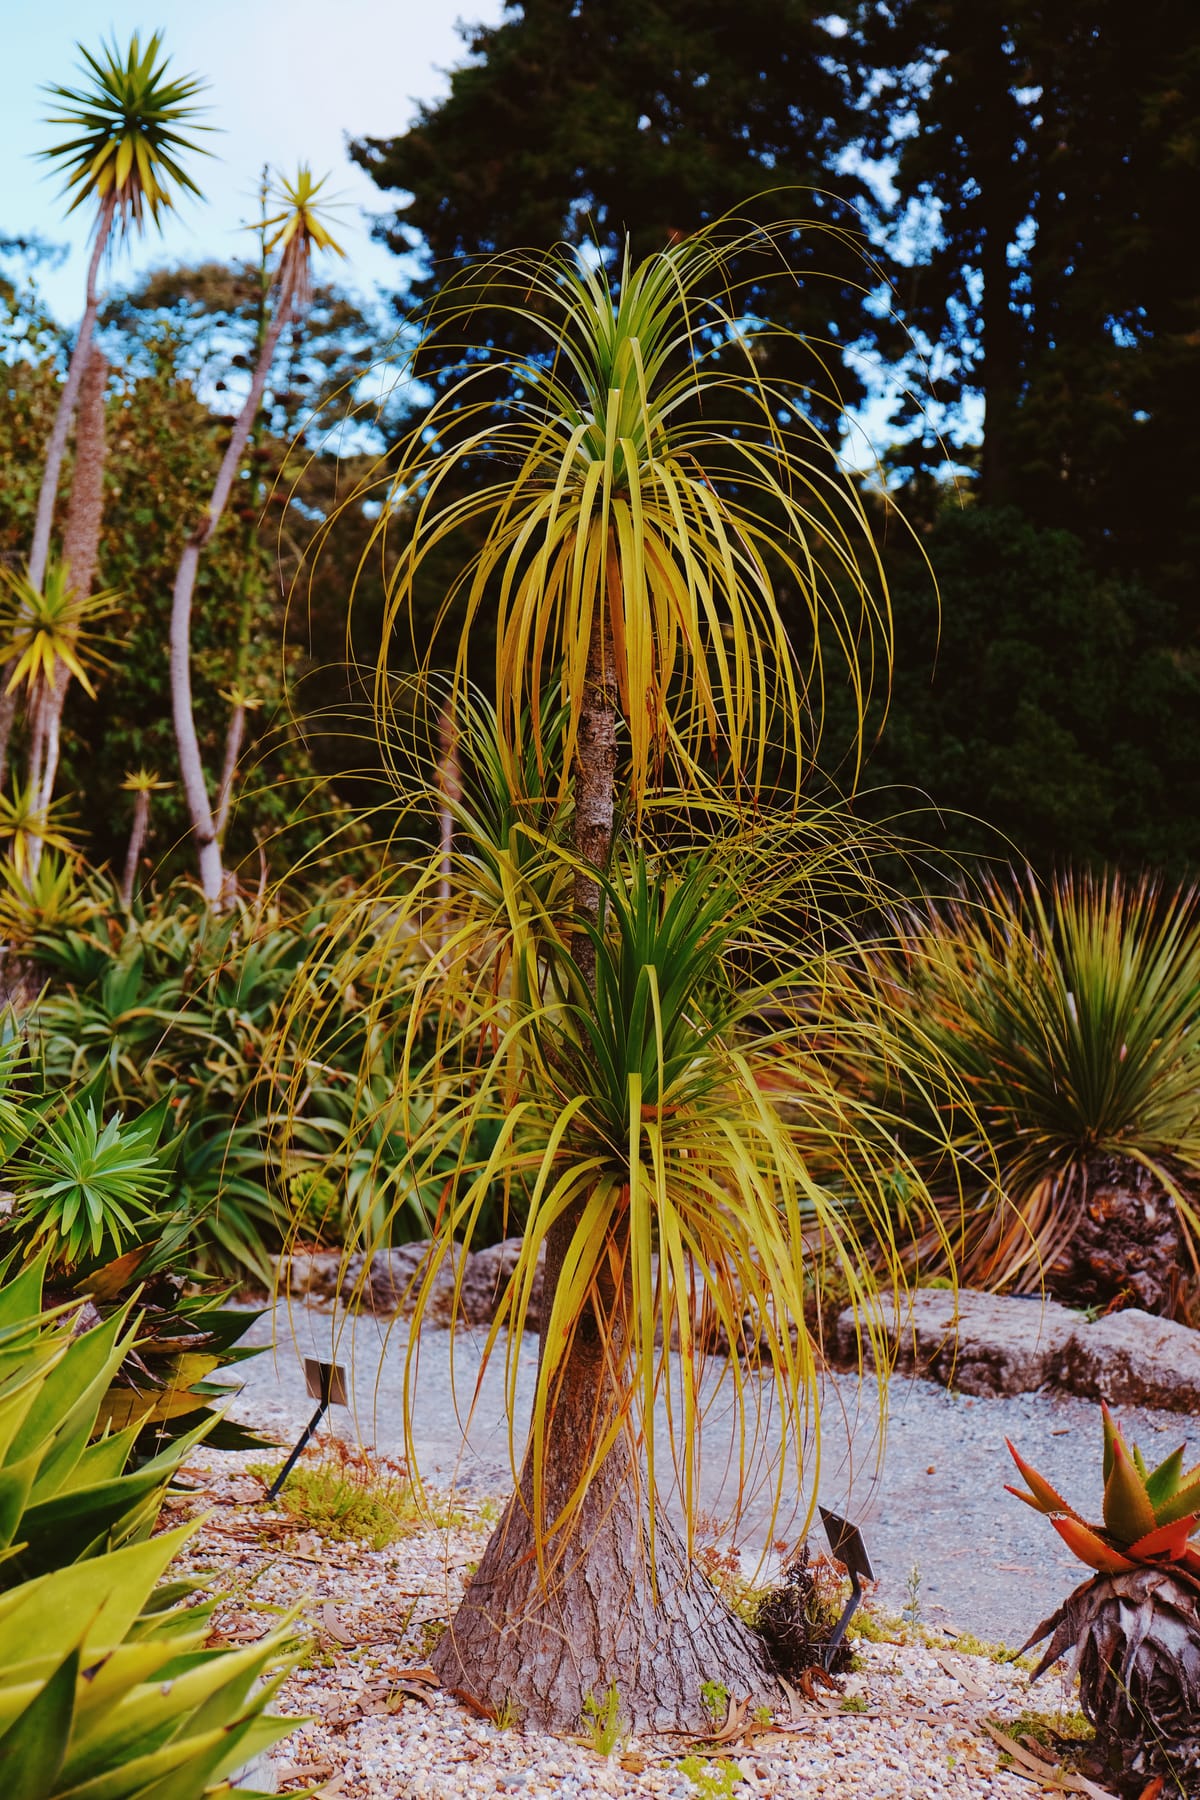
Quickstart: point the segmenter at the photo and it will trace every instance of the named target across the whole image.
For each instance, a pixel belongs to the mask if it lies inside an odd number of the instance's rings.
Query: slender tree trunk
[[[138,868],[147,836],[150,810],[150,793],[144,790],[136,792],[134,812],[120,889],[121,904],[128,910],[132,905]]]
[[[198,856],[202,889],[209,904],[218,910],[228,905],[230,898],[200,752],[193,709],[190,663],[190,627],[192,603],[201,554],[215,533],[225,509],[261,401],[278,341],[290,313],[293,288],[289,283],[282,291],[253,373],[250,391],[236,420],[203,521],[185,545],[174,582],[170,629],[170,678],[175,732],[183,785]]]
[[[705,1681],[721,1682],[739,1698],[772,1691],[759,1640],[724,1605],[709,1582],[692,1570],[682,1538],[657,1506],[652,1516],[632,1427],[623,1427],[597,1470],[589,1471],[594,1445],[629,1408],[624,1321],[629,1292],[624,1243],[619,1237],[559,1370],[548,1408],[543,1494],[535,1495],[531,1448],[527,1448],[520,1480],[433,1660],[443,1685],[495,1710],[511,1706],[524,1723],[562,1730],[579,1726],[589,1697],[602,1703],[611,1683],[617,1687],[621,1717],[628,1729],[702,1729],[709,1719],[700,1692]],[[614,826],[617,719],[606,625],[598,618],[592,637],[575,767],[575,847],[583,864],[576,878],[576,912],[595,923],[599,916],[600,888],[593,873],[608,865]],[[551,1301],[578,1219],[568,1215],[548,1232],[540,1358],[545,1363]],[[567,1516],[538,1561],[533,1523],[538,1513],[547,1522]],[[577,932],[573,947],[577,961],[593,981],[596,956],[586,931]],[[572,1507],[572,1497],[590,1473],[582,1502]]]
[[[103,516],[103,482],[107,448],[105,428],[105,405],[109,363],[94,346],[88,356],[80,386],[72,484],[63,537],[63,558],[74,593],[82,600],[91,595],[95,581]],[[65,665],[57,667],[52,688],[46,696],[45,721],[36,768],[31,754],[29,781],[39,812],[48,813],[56,780],[61,740],[61,723],[71,676]],[[30,874],[36,873],[42,852],[41,839],[31,843]]]
[[[244,703],[237,701],[232,707],[227,727],[225,751],[214,824],[218,842],[223,842],[231,806],[233,787],[244,736],[246,709]]]

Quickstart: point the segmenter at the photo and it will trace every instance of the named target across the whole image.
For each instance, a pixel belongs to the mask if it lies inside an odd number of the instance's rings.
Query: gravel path
[[[604,1756],[585,1739],[508,1729],[469,1710],[428,1680],[429,1636],[458,1601],[466,1570],[479,1556],[489,1527],[470,1515],[445,1529],[423,1529],[377,1550],[358,1542],[331,1542],[263,1502],[264,1483],[245,1468],[254,1457],[201,1450],[184,1471],[195,1491],[171,1502],[172,1522],[189,1515],[203,1520],[181,1561],[203,1584],[226,1596],[213,1620],[216,1642],[251,1643],[299,1603],[314,1649],[274,1698],[272,1710],[298,1719],[293,1734],[241,1775],[246,1786],[293,1791],[300,1783],[337,1800],[467,1800],[506,1793],[534,1800],[591,1800],[591,1796],[653,1800],[1023,1800],[1045,1786],[1001,1767],[991,1727],[1023,1735],[1019,1715],[1032,1709],[1070,1733],[1071,1688],[1051,1675],[1030,1695],[1025,1671],[900,1629],[881,1641],[858,1641],[859,1667],[837,1690],[745,1722],[740,1733],[718,1748],[651,1736],[619,1742]],[[1053,1766],[1038,1761],[1032,1771],[1053,1781]],[[1105,1798],[1099,1787],[1075,1785],[1074,1790]]]
[[[1006,1436],[1088,1517],[1099,1510],[1101,1449],[1098,1408],[1088,1402],[1043,1393],[996,1400],[970,1399],[920,1380],[893,1380],[881,1459],[878,1391],[873,1378],[831,1373],[826,1379],[821,1408],[819,1496],[824,1503],[861,1525],[879,1581],[878,1603],[897,1614],[908,1605],[915,1584],[920,1615],[929,1624],[1019,1645],[1079,1579],[1080,1571],[1046,1521],[1003,1491],[1015,1473],[1003,1443]],[[246,1384],[235,1415],[293,1441],[310,1413],[301,1363],[304,1354],[337,1359],[351,1369],[353,1408],[328,1414],[333,1431],[387,1455],[403,1455],[401,1397],[407,1334],[368,1315],[334,1315],[328,1308],[282,1305],[254,1325],[248,1340],[276,1347],[239,1367]],[[427,1329],[421,1339],[413,1429],[417,1466],[431,1484],[466,1495],[502,1496],[512,1485],[504,1404],[503,1355],[498,1353],[475,1394],[483,1335]],[[770,1541],[794,1539],[803,1525],[810,1492],[794,1490],[773,1525],[767,1475],[774,1440],[769,1417],[760,1431],[735,1539],[748,1574],[764,1559],[771,1572]],[[737,1497],[736,1440],[727,1393],[719,1393],[705,1422],[701,1488],[705,1511],[725,1518]],[[1127,1408],[1120,1416],[1152,1462],[1186,1439],[1192,1461],[1200,1460],[1200,1420]],[[524,1428],[533,1380],[535,1339],[525,1339],[518,1384],[518,1426]]]

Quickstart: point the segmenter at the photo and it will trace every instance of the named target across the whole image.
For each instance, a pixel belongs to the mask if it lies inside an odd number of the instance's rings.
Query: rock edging
[[[1083,1314],[1038,1296],[1000,1296],[972,1289],[917,1289],[903,1299],[897,1315],[877,1315],[870,1324],[897,1372],[917,1374],[972,1395],[991,1397],[1050,1388],[1109,1403],[1200,1413],[1200,1332],[1133,1308],[1091,1321]],[[875,1361],[872,1338],[849,1308],[838,1319],[837,1355],[845,1363]]]

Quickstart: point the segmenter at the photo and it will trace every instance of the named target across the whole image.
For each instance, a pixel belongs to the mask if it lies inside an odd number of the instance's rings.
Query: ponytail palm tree
[[[48,89],[59,105],[49,122],[66,127],[71,135],[41,153],[64,174],[72,210],[90,204],[96,208],[84,310],[47,448],[29,562],[29,582],[38,589],[44,580],[62,459],[92,341],[98,303],[99,268],[114,235],[141,234],[148,218],[157,226],[173,202],[172,189],[191,194],[200,192],[185,168],[186,157],[199,152],[192,135],[199,108],[193,103],[205,85],[193,77],[167,78],[168,60],[161,56],[161,36],[155,33],[143,49],[136,32],[123,56],[115,43],[94,55],[80,46],[90,81],[80,89],[58,86]]]
[[[191,609],[201,554],[217,530],[229,500],[263,396],[279,341],[286,326],[302,317],[311,293],[311,259],[315,249],[344,254],[329,230],[319,198],[326,178],[315,182],[307,166],[301,165],[294,183],[283,178],[275,195],[279,210],[263,221],[266,252],[279,252],[273,279],[274,309],[260,343],[247,396],[235,420],[204,516],[186,541],[174,581],[170,629],[170,673],[174,724],[184,790],[197,851],[202,888],[209,905],[223,905],[227,897],[219,834],[203,767],[193,709],[190,660]]]
[[[434,1660],[445,1685],[538,1722],[568,1728],[613,1683],[629,1725],[700,1729],[708,1680],[742,1696],[772,1686],[760,1640],[722,1605],[661,1505],[664,1466],[676,1455],[686,1518],[695,1517],[705,1348],[723,1340],[733,1350],[725,1370],[752,1421],[757,1404],[737,1353],[764,1357],[789,1449],[776,1492],[794,1489],[817,1364],[804,1306],[823,1269],[836,1265],[856,1298],[871,1284],[854,1220],[882,1223],[896,1156],[878,1122],[840,1095],[821,1063],[829,969],[854,865],[836,820],[797,805],[806,747],[818,729],[824,661],[835,650],[862,703],[891,646],[886,593],[855,487],[803,416],[803,397],[762,374],[772,330],[741,314],[728,269],[756,248],[790,279],[776,237],[715,227],[615,273],[566,251],[497,260],[444,289],[428,353],[442,359],[438,398],[401,451],[379,531],[403,530],[388,614],[393,630],[409,623],[427,557],[464,546],[428,657],[453,618],[462,795],[442,793],[431,775],[428,810],[453,809],[453,855],[439,844],[403,900],[362,901],[347,925],[347,979],[356,979],[357,931],[385,963],[379,935],[424,929],[431,960],[411,990],[401,1086],[426,1095],[429,1123],[408,1148],[417,1185],[484,1115],[500,1122],[493,1150],[444,1184],[436,1254],[469,1239],[486,1196],[503,1180],[527,1210],[522,1251],[488,1347],[507,1325],[512,1360],[542,1250],[546,1276],[533,1422],[510,1502]],[[499,403],[496,356],[471,350],[474,305],[508,309],[528,330],[531,354],[511,361]],[[496,619],[495,709],[487,731],[466,692],[468,638],[486,608]],[[666,1450],[655,1428],[655,1401],[665,1401],[674,1430]],[[790,636],[777,598],[782,587],[801,623]],[[383,710],[396,690],[381,666]]]

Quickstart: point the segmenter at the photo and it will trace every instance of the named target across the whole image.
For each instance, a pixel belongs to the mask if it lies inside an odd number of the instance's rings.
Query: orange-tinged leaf
[[[1114,1574],[1131,1571],[1137,1564],[1109,1545],[1092,1529],[1077,1518],[1064,1516],[1051,1516],[1051,1522],[1073,1554],[1088,1566],[1102,1573]]]
[[[1181,1560],[1188,1548],[1188,1540],[1200,1519],[1197,1515],[1190,1515],[1170,1523],[1161,1525],[1129,1546],[1130,1555],[1140,1557],[1161,1557],[1171,1561]]]
[[[1045,1478],[1023,1459],[1010,1440],[1005,1439],[1007,1446],[1022,1476],[1031,1490],[1031,1495],[1026,1495],[1009,1486],[1008,1490],[1044,1514],[1062,1513],[1075,1518],[1080,1517]]]

